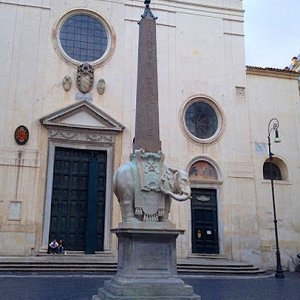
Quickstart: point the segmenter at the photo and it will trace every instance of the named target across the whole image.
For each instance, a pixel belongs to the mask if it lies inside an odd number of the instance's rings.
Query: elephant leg
[[[128,222],[137,221],[136,216],[135,218],[133,202],[134,194],[131,192],[129,192],[124,194],[123,193],[122,197],[119,201],[121,209],[122,217],[123,222]]]
[[[164,222],[169,221],[169,217],[171,202],[171,200],[169,196],[165,196],[165,213],[161,220],[162,221]]]
[[[114,182],[114,189],[120,205],[122,217],[123,222],[128,222],[137,221],[137,220],[134,213],[134,186],[131,169],[128,165],[124,165],[117,171]]]

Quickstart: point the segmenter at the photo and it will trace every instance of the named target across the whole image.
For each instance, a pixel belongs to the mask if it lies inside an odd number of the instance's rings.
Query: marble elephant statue
[[[157,217],[156,221],[168,221],[168,218],[170,210],[171,198],[177,201],[184,201],[191,198],[191,190],[187,172],[180,170],[171,169],[163,165],[158,178],[158,188],[154,191],[142,192],[146,197],[151,198],[155,193],[154,198],[160,197],[159,201],[163,202],[163,213]],[[139,175],[134,175],[137,169],[137,166],[135,162],[130,162],[121,166],[114,175],[113,186],[114,192],[116,195],[120,205],[123,222],[129,222],[146,221],[140,216],[144,214],[137,214],[136,206],[137,198],[141,196],[141,192],[137,191],[137,181],[140,182],[134,177],[139,177]],[[140,190],[140,186],[138,186],[138,190]]]

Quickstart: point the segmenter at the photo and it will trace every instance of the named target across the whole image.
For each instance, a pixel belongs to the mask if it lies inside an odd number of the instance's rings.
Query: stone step
[[[200,274],[207,274],[232,275],[258,275],[265,274],[265,270],[257,268],[250,269],[246,269],[240,268],[241,269],[234,268],[236,269],[226,268],[208,268],[188,269],[182,269],[178,268],[178,273],[181,274],[189,274],[193,275]]]
[[[0,272],[14,272],[49,273],[69,272],[72,273],[97,273],[114,274],[117,270],[117,262],[86,262],[78,261],[80,262],[60,261],[35,261],[29,262],[23,261],[8,261],[2,262],[0,261]],[[231,264],[227,262],[227,264],[210,264],[207,262],[204,264],[198,264],[178,263],[177,268],[179,274],[189,274],[193,275],[202,274],[215,274],[224,275],[228,274],[235,275],[256,275],[265,274],[264,270],[258,268],[248,264]]]
[[[60,264],[62,265],[54,264],[0,264],[0,269],[9,268],[64,268],[96,268],[94,269],[110,268],[115,270],[117,269],[117,265],[104,265],[98,264],[100,265],[94,264]],[[242,267],[233,266],[235,267],[225,266],[212,266],[206,265],[200,266],[202,265],[196,266],[187,266],[177,265],[177,269],[180,270],[201,270],[205,269],[218,270],[255,270],[259,268],[255,267],[246,267],[240,266]]]

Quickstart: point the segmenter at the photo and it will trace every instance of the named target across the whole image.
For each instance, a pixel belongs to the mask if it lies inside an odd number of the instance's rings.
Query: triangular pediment
[[[46,127],[60,127],[65,128],[84,129],[93,130],[112,131],[119,132],[124,130],[124,126],[111,117],[91,103],[87,101],[81,101],[53,113],[44,117],[40,120],[42,124]]]

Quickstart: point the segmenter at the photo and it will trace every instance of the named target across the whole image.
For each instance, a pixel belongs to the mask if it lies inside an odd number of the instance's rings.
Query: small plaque
[[[206,202],[210,201],[210,197],[204,196],[206,195],[200,195],[202,196],[197,196],[196,198],[197,200],[202,202]]]
[[[16,220],[20,220],[21,212],[21,202],[15,201],[11,201],[9,205],[8,216],[8,220],[12,221]]]
[[[145,244],[141,244],[136,247],[137,251],[137,256],[136,260],[137,270],[142,271],[140,270],[164,271],[168,271],[170,270],[169,261],[169,245],[167,244],[153,244],[151,245],[147,243]]]
[[[14,134],[15,140],[17,144],[22,145],[26,144],[29,138],[29,130],[24,126],[22,125],[17,127]]]
[[[93,100],[93,95],[92,93],[88,93],[84,94],[80,92],[76,92],[75,96],[75,100],[81,101],[84,100],[92,102]]]
[[[236,95],[239,97],[245,97],[246,93],[245,89],[246,91],[245,87],[242,87],[236,86]]]
[[[267,143],[261,143],[255,142],[255,150],[257,154],[261,154],[264,155],[268,154],[268,148]]]

